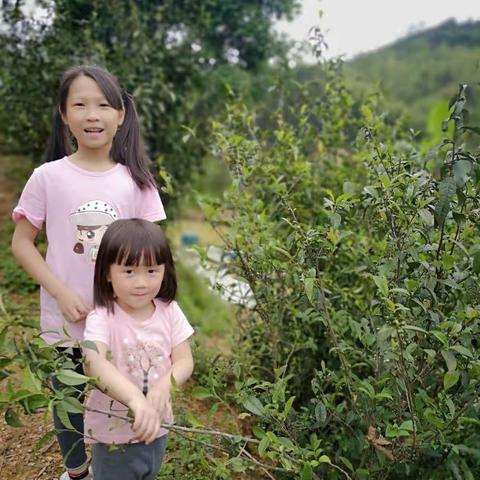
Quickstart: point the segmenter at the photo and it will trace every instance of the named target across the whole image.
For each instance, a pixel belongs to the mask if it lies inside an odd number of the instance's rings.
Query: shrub
[[[480,131],[465,125],[465,85],[452,100],[444,131],[453,123],[452,135],[423,156],[415,148],[415,132],[408,132],[377,114],[375,97],[367,105],[354,105],[344,86],[337,62],[327,62],[323,68],[321,99],[308,99],[306,87],[297,86],[300,103],[277,112],[272,130],[259,130],[255,123],[256,114],[239,104],[230,106],[227,122],[215,125],[216,137],[215,150],[228,164],[233,181],[222,200],[205,209],[214,224],[227,224],[226,247],[237,251],[236,273],[248,280],[258,302],[254,312],[246,317],[236,357],[241,370],[236,383],[238,402],[257,418],[258,454],[282,464],[285,478],[340,478],[476,478],[480,470],[478,443],[478,402],[480,366],[477,350],[480,252],[476,239],[478,221],[479,155],[464,150],[464,138]],[[359,120],[363,125],[354,146],[345,140]]]

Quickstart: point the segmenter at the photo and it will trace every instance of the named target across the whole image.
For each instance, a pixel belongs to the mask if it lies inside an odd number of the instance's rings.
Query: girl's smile
[[[119,126],[123,123],[124,111],[113,108],[96,82],[90,77],[80,75],[71,83],[66,103],[66,110],[62,117],[64,122],[69,128],[77,142],[79,154],[102,151],[108,158],[113,140]]]

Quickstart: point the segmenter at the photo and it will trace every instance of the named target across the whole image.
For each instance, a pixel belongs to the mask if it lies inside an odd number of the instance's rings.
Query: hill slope
[[[457,91],[459,83],[466,83],[470,86],[469,93],[469,109],[472,114],[471,123],[480,124],[479,100],[480,64],[480,22],[457,23],[452,19],[438,26],[409,36],[379,50],[359,56],[346,64],[346,70],[350,85],[358,93],[371,90],[372,85],[380,85],[386,94],[387,106],[394,112],[404,111],[412,124],[417,127],[422,127],[430,110],[441,101],[448,103],[448,99]]]

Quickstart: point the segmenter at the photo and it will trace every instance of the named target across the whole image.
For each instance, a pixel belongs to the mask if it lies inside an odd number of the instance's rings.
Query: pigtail
[[[67,128],[63,121],[60,113],[58,109],[55,110],[52,121],[52,129],[43,156],[43,162],[50,162],[62,158],[67,155],[69,155],[73,152],[72,143],[68,135]]]
[[[148,167],[151,162],[146,153],[140,130],[140,124],[133,97],[122,89],[122,99],[125,111],[124,123],[120,126],[113,140],[111,151],[110,153],[113,160],[126,166],[128,169],[132,178],[140,189],[144,189],[150,187],[156,188],[156,184],[153,176]]]

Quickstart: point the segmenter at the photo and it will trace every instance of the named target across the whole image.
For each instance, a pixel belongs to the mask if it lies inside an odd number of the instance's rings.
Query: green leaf
[[[62,369],[56,375],[57,379],[64,384],[70,386],[75,386],[84,384],[89,381],[89,377],[78,373],[74,370],[70,370]]]
[[[63,400],[63,404],[65,408],[65,410],[69,413],[73,413],[84,414],[84,407],[83,405],[77,398],[73,397],[65,397]]]
[[[380,276],[372,275],[372,277],[376,285],[384,297],[388,297],[388,284],[387,280],[384,276]]]
[[[437,225],[441,225],[445,220],[450,210],[450,204],[455,194],[456,190],[456,183],[454,177],[448,177],[440,182],[439,189],[439,199],[436,205],[434,214],[436,223]]]
[[[399,429],[397,425],[387,425],[385,432],[385,436],[389,438],[394,438],[398,436],[399,434]]]
[[[258,446],[258,452],[261,457],[263,457],[266,450],[270,444],[270,440],[268,436],[264,436],[260,442]]]
[[[322,402],[320,402],[316,404],[315,409],[315,416],[316,420],[322,423],[326,422],[327,416],[327,410],[325,406]]]
[[[375,391],[373,386],[366,380],[358,381],[359,385],[358,390],[366,394],[369,398],[373,400],[375,397]]]
[[[455,370],[456,371],[448,371],[444,376],[443,382],[444,386],[444,390],[447,391],[455,385],[458,381],[460,377],[460,373],[459,372]]]
[[[420,209],[419,208],[418,213],[423,223],[427,226],[433,227],[434,225],[434,217],[432,213],[428,210],[426,209]]]
[[[9,408],[8,408],[5,413],[5,420],[7,424],[11,426],[16,428],[24,426],[20,419],[18,415],[13,409]]]
[[[41,383],[39,379],[34,376],[30,368],[30,366],[27,366],[24,371],[23,375],[22,376],[22,387],[33,392],[40,393],[41,391]]]
[[[309,463],[305,463],[302,472],[302,480],[312,480],[313,478],[313,471],[311,466]]]
[[[473,255],[473,264],[472,266],[474,273],[479,274],[480,272],[480,250],[477,250]]]
[[[450,348],[453,350],[454,350],[462,355],[467,357],[471,359],[474,359],[472,352],[465,347],[461,345],[455,345]]]
[[[261,440],[262,439],[265,437],[265,431],[259,427],[257,426],[253,426],[252,428],[252,432],[255,436],[256,437]]]
[[[81,349],[88,349],[96,351],[98,354],[98,349],[96,343],[92,341],[88,340],[87,340],[80,342]]]
[[[295,396],[291,396],[288,400],[285,405],[283,414],[285,419],[287,417],[290,410],[292,406],[294,399],[295,401]]]
[[[262,416],[264,412],[264,408],[262,404],[259,399],[254,396],[249,396],[248,399],[243,402],[243,404],[244,408],[248,410],[250,412],[258,416]]]
[[[354,471],[353,465],[352,464],[349,459],[345,458],[347,457],[340,456],[339,458],[342,463],[352,472]]]
[[[341,223],[342,218],[341,217],[338,213],[332,213],[329,217],[330,222],[332,226],[334,229],[338,229]]]
[[[393,399],[392,392],[386,388],[384,388],[381,392],[375,395],[375,398],[378,399],[387,399],[393,401]]]
[[[454,354],[451,352],[445,350],[441,350],[441,353],[446,363],[448,371],[452,371],[456,370],[457,365],[457,361]]]
[[[49,400],[47,396],[42,394],[35,394],[23,400],[22,403],[28,413],[36,413],[39,409],[44,408],[48,406]]]
[[[310,303],[313,305],[313,290],[315,279],[316,278],[306,278],[305,281],[305,293]]]
[[[287,437],[278,437],[278,440],[282,446],[289,448],[295,448],[295,447],[292,441]]]
[[[194,415],[191,411],[187,411],[185,415],[185,419],[188,423],[190,425],[194,428],[203,428],[204,426]]]
[[[197,386],[192,389],[191,394],[194,398],[201,399],[213,398],[213,395],[209,390],[204,387]]]
[[[419,332],[426,334],[428,333],[425,329],[412,325],[403,325],[401,328],[405,330],[409,330]]]
[[[75,430],[70,420],[67,412],[66,405],[63,401],[61,401],[56,403],[55,407],[54,407],[57,414],[62,423],[65,428],[71,430]]]
[[[462,188],[466,183],[468,178],[468,174],[470,173],[472,166],[471,162],[467,160],[458,160],[453,166],[453,171],[455,180],[457,187]]]
[[[413,421],[411,420],[407,420],[402,423],[399,428],[403,430],[406,430],[412,432],[413,430]]]
[[[448,343],[448,337],[443,332],[436,330],[431,332],[434,337],[438,340],[444,345],[447,345]]]
[[[7,331],[8,327],[4,327],[0,332],[0,352],[2,352],[4,347],[7,336]]]
[[[331,464],[331,459],[326,455],[322,455],[318,460],[319,463],[326,463]]]

